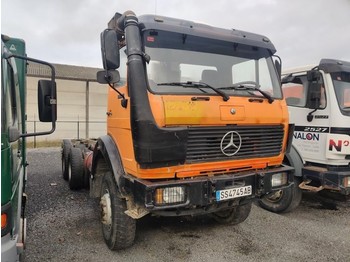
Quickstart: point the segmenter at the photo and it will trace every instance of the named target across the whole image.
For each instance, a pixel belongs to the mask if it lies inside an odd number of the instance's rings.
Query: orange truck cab
[[[98,81],[109,85],[107,118],[108,134],[98,139],[93,152],[90,181],[90,195],[100,198],[104,239],[110,249],[123,249],[133,244],[136,227],[135,220],[149,213],[164,216],[177,216],[209,214],[218,222],[236,224],[242,222],[248,217],[253,200],[283,189],[291,188],[293,184],[292,168],[281,164],[289,147],[293,129],[289,124],[287,107],[282,95],[279,77],[280,63],[273,60],[273,55],[276,51],[269,39],[263,36],[231,29],[223,29],[188,21],[152,15],[137,16],[129,10],[122,15],[117,13],[108,24],[108,28],[101,33],[101,45],[104,70],[97,74]]]

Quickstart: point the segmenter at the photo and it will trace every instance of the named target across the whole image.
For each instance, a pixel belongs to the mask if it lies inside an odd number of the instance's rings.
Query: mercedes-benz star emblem
[[[242,142],[242,139],[238,132],[234,131],[230,131],[225,134],[221,140],[220,146],[221,150],[222,153],[227,156],[232,156],[234,155],[240,150]]]

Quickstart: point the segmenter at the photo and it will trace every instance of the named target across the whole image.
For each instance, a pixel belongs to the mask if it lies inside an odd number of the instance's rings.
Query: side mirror
[[[307,102],[307,107],[311,109],[317,109],[320,107],[321,95],[321,84],[312,82],[312,83],[309,84],[309,88]]]
[[[317,109],[320,107],[321,99],[321,90],[322,84],[320,80],[321,80],[321,75],[320,71],[312,70],[307,72],[308,87],[307,102],[306,106],[311,109]]]
[[[108,71],[98,71],[97,74],[97,82],[101,84],[112,84],[116,83],[120,81],[120,76],[118,71],[114,70],[110,70]]]
[[[308,82],[316,82],[314,81],[318,82],[321,78],[321,74],[320,72],[315,70],[310,70],[312,71],[308,71],[307,74],[307,78]]]
[[[55,122],[57,118],[57,104],[56,99],[57,95],[56,88],[56,82],[48,80],[39,80],[38,83],[38,102],[39,116],[39,120],[42,122]]]
[[[117,34],[114,30],[109,29],[105,29],[101,34],[101,50],[102,54],[103,68],[107,70],[114,70],[120,67],[120,58]]]

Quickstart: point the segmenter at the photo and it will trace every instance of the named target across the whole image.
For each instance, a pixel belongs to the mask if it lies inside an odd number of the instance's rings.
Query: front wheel
[[[124,249],[131,246],[134,242],[136,229],[136,221],[132,218],[125,214],[126,209],[126,200],[120,196],[115,180],[111,172],[107,172],[104,176],[102,184],[101,193],[100,205],[101,209],[101,216],[102,228],[103,236],[108,247],[112,250],[117,250]]]
[[[250,201],[249,203],[242,205],[237,206],[233,208],[220,211],[216,212],[213,213],[212,216],[218,223],[235,225],[240,223],[246,220],[249,215],[251,211],[252,204]]]
[[[296,208],[300,204],[302,197],[302,191],[299,187],[300,182],[301,182],[300,178],[294,177],[294,183],[291,187],[274,192],[263,197],[258,202],[261,207],[269,211],[277,213],[286,213],[291,211]]]

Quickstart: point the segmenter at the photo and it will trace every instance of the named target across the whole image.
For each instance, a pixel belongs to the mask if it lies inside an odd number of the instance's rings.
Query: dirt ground
[[[253,205],[252,212],[246,221],[236,226],[220,225],[208,217],[201,217],[188,220],[183,218],[162,218],[149,216],[137,221],[137,230],[135,244],[127,250],[112,252],[106,246],[103,240],[99,220],[98,202],[88,197],[88,191],[70,191],[67,182],[62,179],[61,172],[60,149],[56,148],[30,149],[28,157],[29,166],[27,188],[28,200],[27,211],[28,225],[25,261],[186,261],[325,261],[350,261],[350,207],[349,202],[339,201],[334,202],[317,195],[308,193],[303,195],[302,203],[297,209],[290,213],[281,215],[272,213]]]

